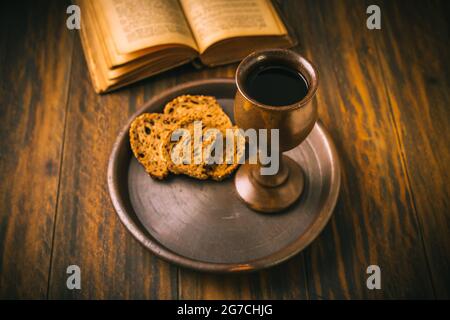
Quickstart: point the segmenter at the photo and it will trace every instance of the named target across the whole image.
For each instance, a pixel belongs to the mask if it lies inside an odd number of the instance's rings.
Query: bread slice
[[[238,127],[234,126],[221,131],[223,140],[223,163],[206,166],[206,171],[209,177],[216,181],[220,181],[226,178],[232,174],[237,168],[245,155],[245,138],[241,132],[240,132]],[[232,157],[227,157],[226,148],[226,143],[227,131],[229,131],[230,138],[233,138],[233,142]],[[227,156],[231,155],[231,153]]]
[[[154,178],[159,179],[164,179],[169,173],[166,159],[163,155],[163,144],[166,139],[165,138],[175,125],[178,122],[172,117],[164,114],[156,113],[144,113],[136,118],[132,123],[129,132],[131,148],[136,158],[144,167],[147,173]]]
[[[205,164],[202,160],[201,163],[194,163],[194,157],[198,155],[199,150],[195,148],[196,144],[194,138],[195,122],[200,120],[204,127],[205,125],[201,117],[189,115],[178,122],[176,126],[172,128],[172,132],[167,135],[164,144],[164,156],[166,160],[169,171],[175,174],[184,174],[193,177],[197,179],[204,180],[208,178],[205,168]],[[183,153],[186,145],[189,149],[187,154]],[[179,140],[173,140],[177,134],[180,138]],[[184,130],[184,135],[183,132],[180,130]],[[202,143],[204,142],[200,141],[198,142]]]
[[[187,116],[191,116],[201,118],[205,121],[212,120],[217,128],[227,128],[232,127],[232,123],[229,117],[225,113],[215,98],[211,96],[195,95],[182,95],[167,103],[164,109],[164,113],[179,119],[185,118]]]
[[[242,150],[245,145],[245,140],[242,136],[234,141],[235,146],[234,160],[229,163],[209,164],[203,156],[206,149],[211,148],[217,138],[223,139],[222,143],[224,148],[222,153],[224,157],[226,153],[225,146],[226,129],[234,128],[230,119],[224,112],[214,97],[208,96],[183,95],[176,98],[166,104],[163,114],[159,113],[146,113],[139,116],[134,120],[129,131],[131,147],[135,156],[152,178],[163,179],[171,172],[175,174],[183,174],[202,180],[210,178],[217,180],[222,180],[231,174],[237,167],[240,156],[236,151]],[[201,121],[201,128],[200,143],[194,143],[194,130],[196,121]],[[172,134],[178,129],[185,130],[186,136],[176,141],[171,141]],[[205,133],[210,129],[217,129],[220,135],[215,134],[203,139]],[[190,148],[189,154],[183,155],[182,151],[188,144]],[[238,143],[242,148],[237,148]],[[203,146],[200,151],[199,145]],[[174,154],[179,156],[173,158]]]
[[[244,153],[245,139],[242,135],[238,134],[230,135],[234,138],[233,145],[233,154],[231,159],[226,159],[226,129],[237,130],[237,127],[225,128],[217,129],[214,122],[202,122],[201,133],[201,137],[195,137],[194,132],[196,126],[195,122],[203,119],[193,119],[188,117],[176,125],[173,129],[172,133],[180,132],[180,139],[176,141],[172,141],[172,134],[166,135],[165,150],[165,155],[169,171],[175,174],[184,174],[202,180],[210,178],[219,181],[224,179],[233,173],[239,165],[239,161]],[[213,158],[212,149],[217,139],[222,139],[222,148],[216,158],[222,160],[222,163],[209,163],[207,157]],[[195,138],[199,138],[199,143],[195,143]],[[180,128],[185,134],[181,136]],[[214,151],[218,150],[219,144]]]

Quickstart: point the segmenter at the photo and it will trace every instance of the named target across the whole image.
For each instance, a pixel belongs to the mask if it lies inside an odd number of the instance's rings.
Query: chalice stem
[[[251,172],[252,178],[258,183],[266,187],[275,187],[280,185],[284,183],[288,179],[289,173],[289,168],[283,160],[281,152],[278,157],[278,170],[273,174],[271,174],[270,170],[274,164],[273,163],[263,164],[258,160],[258,164],[254,166]],[[268,174],[264,174],[264,172],[268,172]]]

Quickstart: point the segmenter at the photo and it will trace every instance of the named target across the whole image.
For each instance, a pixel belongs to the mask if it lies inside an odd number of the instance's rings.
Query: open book
[[[91,77],[96,91],[100,93],[112,90],[196,59],[206,66],[213,66],[238,61],[253,51],[266,48],[294,46],[294,41],[270,0],[95,0],[75,0],[76,4],[80,7],[82,20],[80,32],[82,43]]]

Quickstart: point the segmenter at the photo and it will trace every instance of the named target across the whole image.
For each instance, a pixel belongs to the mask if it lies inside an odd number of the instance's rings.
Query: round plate
[[[322,230],[331,216],[338,196],[340,184],[340,168],[335,148],[330,137],[322,125],[318,122],[308,137],[301,145],[286,153],[301,165],[305,173],[305,188],[301,198],[288,209],[282,212],[269,214],[259,213],[251,210],[240,200],[231,177],[222,182],[197,180],[184,176],[171,175],[164,181],[154,181],[132,155],[129,143],[128,131],[131,123],[135,117],[144,112],[162,112],[164,105],[173,98],[183,94],[198,94],[215,96],[228,115],[233,119],[233,101],[236,90],[234,79],[214,79],[186,83],[168,90],[153,98],[132,116],[117,138],[109,161],[108,174],[108,186],[113,205],[120,219],[133,236],[152,252],[164,259],[182,266],[205,271],[224,272],[249,271],[273,266],[291,257],[306,247]]]

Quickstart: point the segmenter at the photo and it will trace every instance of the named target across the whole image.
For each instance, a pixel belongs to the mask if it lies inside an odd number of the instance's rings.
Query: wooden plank
[[[332,220],[322,234],[306,251],[306,260],[310,298],[424,298],[433,297],[433,291],[411,193],[408,187],[408,178],[402,164],[402,150],[397,137],[385,89],[384,79],[375,49],[376,33],[365,28],[367,6],[362,1],[315,1],[301,2],[294,1],[283,7],[293,21],[297,21],[296,29],[299,33],[301,52],[318,64],[321,76],[320,88],[317,98],[320,116],[334,138],[342,160],[343,176],[340,199]],[[382,273],[382,290],[369,290],[366,286],[366,268],[373,264],[379,265]]]
[[[207,274],[194,271],[180,270],[180,275],[179,279],[180,283],[180,299],[287,299],[307,299],[307,287],[305,277],[304,258],[301,253],[285,263],[267,270],[256,272],[251,274],[235,275],[223,275]]]
[[[450,78],[450,45],[448,13],[450,8],[447,1],[419,1],[395,6],[390,0],[381,3],[383,15],[382,32],[378,33],[377,49],[386,83],[386,90],[389,100],[392,116],[395,121],[399,143],[403,149],[402,159],[413,196],[413,202],[420,226],[432,275],[432,282],[438,298],[450,298],[450,163],[450,151],[449,147],[450,135]]]
[[[54,251],[51,271],[50,298],[93,299],[169,299],[177,297],[177,269],[146,251],[128,232],[121,223],[112,206],[106,184],[106,174],[108,159],[117,134],[132,113],[154,92],[170,84],[157,77],[124,90],[102,96],[95,93],[88,73],[78,36],[75,43],[71,82],[71,92],[68,109],[59,198],[57,212]],[[81,268],[81,290],[68,290],[66,286],[66,268],[73,263]],[[144,93],[144,85],[151,89]]]
[[[57,196],[65,115],[72,53],[73,35],[65,27],[65,2],[55,1],[45,3],[32,1],[17,1],[2,6],[0,22],[0,158],[0,297],[5,299],[20,298],[43,298],[47,297],[48,275],[51,252],[53,227]]]

